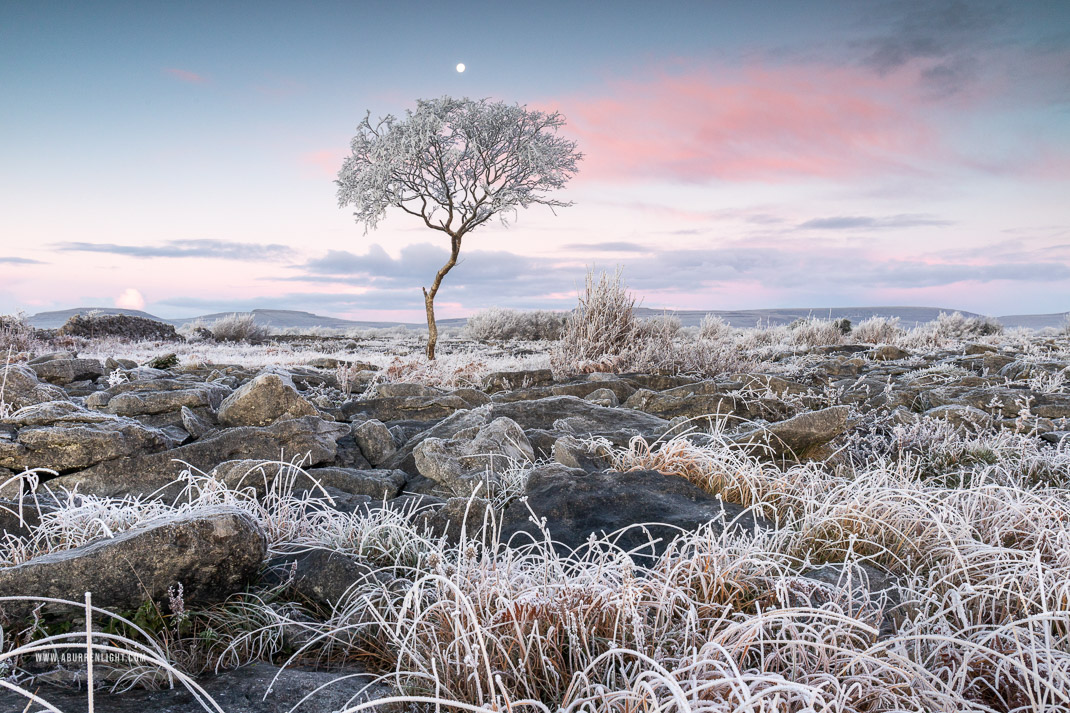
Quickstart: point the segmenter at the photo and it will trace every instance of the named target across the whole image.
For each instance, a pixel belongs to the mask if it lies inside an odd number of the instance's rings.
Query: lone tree
[[[418,101],[416,111],[409,110],[403,119],[388,115],[373,126],[368,112],[351,143],[352,154],[345,159],[337,179],[339,206],[354,205],[356,221],[372,230],[391,206],[421,218],[427,227],[449,235],[451,247],[450,258],[436,274],[430,288],[423,288],[428,328],[427,358],[434,359],[438,333],[434,313],[434,300],[444,276],[456,265],[464,236],[497,215],[504,226],[508,212],[534,204],[565,208],[572,204],[547,197],[548,191],[562,187],[576,171],[576,164],[582,157],[574,143],[556,134],[565,119],[558,113],[546,113],[500,102],[445,97]]]

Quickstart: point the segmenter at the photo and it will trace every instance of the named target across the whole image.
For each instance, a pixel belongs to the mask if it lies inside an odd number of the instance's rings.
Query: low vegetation
[[[488,310],[461,333],[443,335],[437,360],[427,361],[420,332],[345,332],[266,339],[236,315],[218,337],[176,343],[68,336],[56,343],[17,320],[2,322],[10,363],[0,387],[0,456],[16,460],[46,429],[75,420],[85,432],[123,412],[124,438],[157,437],[148,459],[166,460],[180,476],[155,495],[92,493],[76,467],[0,472],[0,572],[173,518],[231,508],[246,514],[267,539],[267,566],[257,579],[211,604],[196,604],[175,587],[164,600],[130,611],[86,613],[85,601],[58,601],[2,623],[0,681],[46,707],[56,682],[85,683],[86,669],[69,666],[43,672],[31,662],[36,651],[115,650],[138,655],[95,665],[97,689],[185,686],[215,711],[197,676],[256,662],[342,672],[359,663],[393,695],[344,709],[574,712],[643,710],[715,713],[956,711],[1013,713],[1070,711],[1070,340],[1057,329],[1035,334],[953,314],[909,329],[893,319],[873,318],[851,325],[828,319],[740,330],[712,317],[689,329],[671,315],[642,320],[619,273],[589,278],[576,310],[565,315]],[[561,475],[567,461],[584,469],[576,483],[607,470],[681,482],[736,520],[668,530],[652,555],[621,543],[655,523],[637,522],[619,532],[594,532],[571,548],[555,537],[554,513],[535,512],[533,482]],[[230,399],[266,369],[303,410],[310,434],[335,433],[321,462],[258,460],[233,479],[170,455],[162,440],[179,438],[196,448],[227,432],[252,442],[270,427],[227,428],[211,393]],[[449,422],[431,453],[440,467],[455,447],[476,460],[492,431],[508,436],[500,463],[478,472],[476,491],[459,497],[403,457],[412,444]],[[330,601],[311,595],[291,557],[331,553],[356,571]],[[367,458],[362,479],[409,469],[390,494],[362,497],[330,486],[328,471]],[[792,439],[807,417],[834,414],[842,420],[823,440],[797,452],[757,433]],[[167,414],[156,406],[181,398],[192,403],[164,436],[148,430]],[[0,609],[17,611],[27,598],[0,597]],[[641,484],[626,500],[659,502]],[[60,348],[79,353],[58,358],[70,371],[48,365]],[[520,534],[505,535],[518,520],[532,525]],[[380,435],[375,449],[350,442]],[[449,528],[434,518],[453,512]]]

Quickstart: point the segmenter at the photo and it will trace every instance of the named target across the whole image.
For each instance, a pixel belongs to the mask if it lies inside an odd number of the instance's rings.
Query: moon
[[[459,62],[456,66],[456,70],[459,74],[464,72],[466,68],[464,64]]]

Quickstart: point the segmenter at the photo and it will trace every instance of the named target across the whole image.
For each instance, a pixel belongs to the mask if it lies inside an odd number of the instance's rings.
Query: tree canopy
[[[463,236],[496,216],[505,225],[510,214],[536,204],[552,208],[572,205],[549,196],[550,191],[560,188],[575,174],[577,162],[582,159],[575,142],[558,135],[557,130],[566,123],[561,115],[498,102],[445,97],[418,101],[416,109],[407,111],[401,120],[389,114],[373,125],[368,112],[351,142],[351,154],[344,161],[337,178],[339,207],[354,206],[354,218],[368,230],[375,228],[391,206],[420,218],[428,228],[448,234],[451,241],[451,258],[436,276],[431,288],[424,291],[429,331],[428,357],[433,359],[437,330],[434,320],[433,301],[443,277],[456,264]]]

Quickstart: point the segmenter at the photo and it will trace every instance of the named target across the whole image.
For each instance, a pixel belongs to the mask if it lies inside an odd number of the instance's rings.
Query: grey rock
[[[908,351],[893,345],[882,345],[874,347],[870,353],[870,357],[876,361],[884,362],[887,361],[895,361],[910,357],[911,353]]]
[[[738,507],[718,499],[682,478],[649,471],[587,473],[556,464],[533,469],[525,488],[526,503],[514,501],[503,514],[502,542],[513,538],[516,545],[525,542],[529,536],[541,541],[542,537],[529,517],[546,518],[546,527],[552,539],[567,548],[579,548],[593,534],[598,537],[624,530],[615,537],[616,544],[626,551],[637,550],[639,555],[658,555],[681,531],[689,532],[708,525],[717,533],[731,524],[745,532],[766,524]]]
[[[923,412],[924,416],[945,420],[951,423],[959,429],[968,429],[975,432],[993,427],[995,420],[991,415],[977,408],[971,406],[955,404],[950,404],[936,407]]]
[[[460,395],[444,394],[434,397],[421,396],[399,397],[391,397],[351,400],[343,403],[341,407],[343,414],[350,420],[376,419],[385,422],[404,420],[427,421],[434,421],[442,419],[460,410],[466,410],[475,406]]]
[[[294,667],[282,668],[260,662],[198,679],[198,683],[226,713],[290,713],[320,713],[340,710],[370,700],[397,695],[395,690],[383,683],[372,684],[374,676],[359,668],[324,671],[305,670]],[[117,693],[99,691],[95,693],[96,710],[105,713],[201,713],[206,710],[188,690],[176,683],[175,689],[148,690],[135,688]],[[47,685],[41,688],[39,695],[61,710],[70,711],[86,709],[86,691]],[[30,713],[42,713],[48,709],[34,705],[27,708],[27,699],[9,690],[0,689],[0,710]],[[389,713],[397,713],[401,709],[384,706],[375,709]],[[301,703],[307,694],[308,700]]]
[[[346,593],[352,590],[354,584],[368,580],[374,580],[375,571],[370,567],[341,552],[330,550],[314,549],[306,552],[278,555],[268,560],[266,572],[262,583],[274,586],[286,586],[289,593],[328,611],[344,602]]]
[[[602,407],[573,396],[556,396],[532,401],[490,404],[490,418],[508,417],[526,430],[535,428],[549,430],[556,428],[567,431],[575,435],[600,435],[604,433],[628,430],[637,435],[649,435],[662,432],[669,424],[665,419],[637,411]]]
[[[486,375],[483,380],[482,387],[485,392],[490,393],[541,386],[547,386],[553,384],[554,378],[551,369],[539,369],[537,370],[526,370],[494,372]]]
[[[432,398],[445,394],[445,390],[416,383],[382,383],[373,387],[368,395],[369,398],[427,397]]]
[[[81,601],[86,590],[92,592],[94,606],[119,610],[133,610],[149,599],[166,611],[168,588],[182,584],[185,602],[202,604],[217,602],[242,589],[256,577],[267,550],[266,536],[250,515],[236,508],[214,507],[164,518],[75,548],[42,555],[19,565],[0,569],[0,596],[32,595]],[[5,613],[16,616],[25,612],[26,606],[4,604]]]
[[[412,474],[418,474],[413,453],[416,447],[424,440],[428,438],[448,439],[453,437],[459,432],[469,428],[482,426],[490,420],[490,407],[484,406],[480,408],[459,410],[429,428],[409,436],[401,447],[389,458],[382,464],[383,468],[400,469]]]
[[[182,484],[173,483],[188,464],[205,473],[224,461],[239,459],[275,460],[304,459],[305,464],[314,465],[333,461],[337,451],[336,440],[348,434],[348,426],[312,417],[303,417],[299,419],[285,420],[264,428],[241,427],[223,430],[194,442],[163,452],[146,455],[136,455],[103,462],[82,471],[63,476],[52,481],[53,487],[77,488],[80,493],[109,497],[121,497],[128,494],[173,498],[182,490]]]
[[[489,500],[477,497],[453,497],[445,500],[443,506],[417,510],[413,518],[418,527],[428,529],[433,536],[444,537],[448,542],[456,544],[463,538],[475,538],[487,532],[484,528],[490,506]]]
[[[38,363],[31,362],[29,366],[36,374],[39,379],[57,385],[63,385],[82,380],[95,380],[104,374],[103,365],[97,360],[72,358],[68,359],[58,358]]]
[[[260,374],[227,397],[221,404],[218,411],[219,423],[225,426],[265,426],[283,418],[298,418],[304,416],[313,416],[318,414],[316,408],[296,391],[292,383],[288,383],[280,375],[273,373]]]
[[[578,468],[588,472],[595,472],[607,470],[611,465],[608,455],[607,449],[597,446],[591,447],[585,442],[571,436],[564,436],[555,440],[552,447],[552,456],[554,461],[570,468]]]
[[[378,466],[387,461],[397,450],[394,440],[388,428],[381,422],[375,419],[370,419],[352,427],[352,431],[354,439],[364,456],[372,466]]]
[[[606,388],[599,388],[582,398],[596,405],[612,408],[618,406],[620,402],[616,393],[610,389]]]
[[[420,474],[441,484],[457,495],[471,495],[479,484],[485,484],[492,492],[495,487],[494,473],[500,472],[514,463],[530,463],[534,461],[534,452],[523,431],[517,423],[507,417],[500,417],[485,425],[459,432],[455,437],[448,440],[432,437],[423,440],[413,451],[416,466]]]
[[[204,436],[214,430],[214,426],[197,414],[187,406],[182,406],[180,410],[180,417],[182,426],[190,435],[195,440]]]
[[[34,370],[21,364],[14,364],[0,367],[0,403],[6,404],[13,412],[30,405],[60,400],[67,400],[68,396],[62,388],[54,385],[40,382]]]
[[[801,459],[806,457],[815,449],[826,444],[846,431],[848,423],[849,407],[840,405],[816,411],[805,412],[788,420],[751,430],[733,437],[734,442],[759,455],[777,458]]]
[[[173,446],[173,440],[160,430],[147,427],[132,419],[88,411],[69,401],[55,401],[26,407],[8,422],[16,427],[17,431],[13,440],[0,440],[0,466],[19,470],[38,468],[66,471],[88,467],[101,462],[142,452],[156,452]]]

